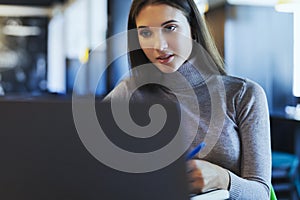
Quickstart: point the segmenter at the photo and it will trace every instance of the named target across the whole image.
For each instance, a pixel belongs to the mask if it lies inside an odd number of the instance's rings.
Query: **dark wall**
[[[221,56],[224,56],[224,29],[226,18],[226,7],[225,5],[221,5],[219,6],[209,10],[205,15],[207,24],[210,32],[215,42],[219,52],[220,52]]]
[[[293,65],[293,19],[291,14],[276,12],[273,7],[243,6],[228,6],[226,11],[227,17],[225,27],[225,59],[227,66],[227,71],[231,74],[251,79],[259,83],[265,89],[269,104],[270,112],[278,111],[283,112],[286,105],[292,105],[295,100],[292,95]]]
[[[112,37],[117,34],[122,33],[127,30],[127,21],[131,3],[131,0],[109,0],[108,3],[108,38]],[[126,54],[125,56],[121,56],[110,65],[108,74],[108,90],[111,90],[116,84],[122,75],[128,71],[128,62]],[[116,56],[115,55],[120,45],[124,45],[116,42],[112,42],[111,46],[108,46],[108,57],[112,56]],[[123,42],[126,43],[126,41]]]

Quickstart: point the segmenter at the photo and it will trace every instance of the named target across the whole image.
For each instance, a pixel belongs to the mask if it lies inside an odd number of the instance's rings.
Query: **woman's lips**
[[[172,53],[171,55],[167,55],[159,56],[157,59],[159,63],[163,64],[167,64],[173,61],[174,57],[174,56]]]

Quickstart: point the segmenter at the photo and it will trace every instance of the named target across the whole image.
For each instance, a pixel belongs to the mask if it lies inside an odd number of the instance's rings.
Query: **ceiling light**
[[[275,5],[275,9],[279,12],[296,12],[298,10],[299,13],[300,9],[300,0],[278,0],[277,4]]]

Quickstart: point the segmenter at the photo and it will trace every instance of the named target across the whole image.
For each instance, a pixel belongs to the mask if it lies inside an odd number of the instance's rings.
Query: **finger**
[[[196,175],[192,172],[191,172],[187,174],[187,180],[189,183],[194,182],[196,181],[195,176]]]
[[[187,172],[189,173],[196,169],[196,164],[194,160],[190,160],[188,161],[187,162]]]
[[[200,182],[195,181],[190,183],[189,184],[189,192],[192,194],[198,194],[202,192],[202,188],[200,184],[198,183]]]
[[[203,178],[201,170],[197,169],[199,168],[194,168],[193,170],[187,173],[187,179],[188,183],[199,182],[203,182]]]

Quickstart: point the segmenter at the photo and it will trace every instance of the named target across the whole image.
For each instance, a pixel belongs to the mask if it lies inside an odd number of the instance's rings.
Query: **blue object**
[[[187,158],[188,160],[193,158],[196,154],[200,152],[200,150],[204,148],[206,144],[204,143],[206,142],[203,142],[199,143],[199,145],[195,147],[192,151],[188,153]]]

